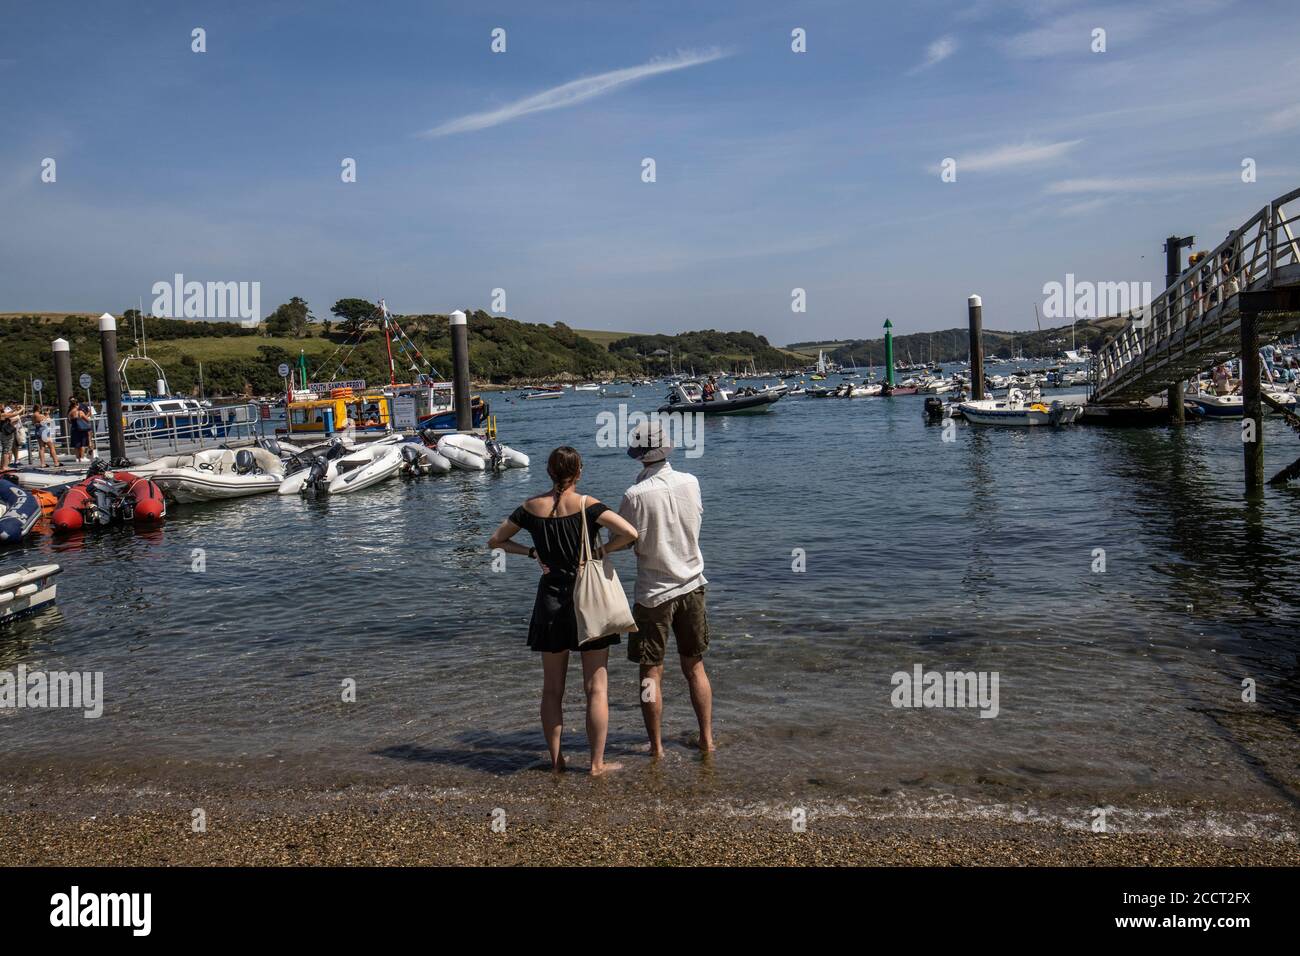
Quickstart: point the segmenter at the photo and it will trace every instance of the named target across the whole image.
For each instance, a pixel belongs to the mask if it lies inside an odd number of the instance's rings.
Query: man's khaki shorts
[[[629,660],[645,666],[661,666],[664,662],[670,628],[675,638],[678,652],[681,657],[696,657],[704,655],[709,643],[709,630],[706,611],[705,585],[690,592],[651,608],[634,603],[632,614],[639,631],[629,634],[628,655]]]

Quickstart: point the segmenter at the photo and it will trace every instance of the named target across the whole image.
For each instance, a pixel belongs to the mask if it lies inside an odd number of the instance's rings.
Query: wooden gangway
[[[1243,315],[1249,339],[1264,341],[1269,336],[1300,330],[1300,189],[1296,189],[1263,207],[1202,260],[1184,270],[1162,294],[1139,312],[1134,312],[1125,327],[1095,355],[1091,368],[1092,402],[1106,405],[1145,399],[1243,352]]]

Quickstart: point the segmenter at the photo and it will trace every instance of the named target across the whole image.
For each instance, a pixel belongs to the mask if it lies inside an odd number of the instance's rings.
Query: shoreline
[[[1268,812],[1251,815],[1210,803],[1117,812],[1113,832],[1093,833],[1085,817],[1055,815],[1028,804],[1018,807],[911,802],[828,800],[807,808],[803,832],[796,832],[785,805],[676,791],[634,795],[616,792],[580,774],[547,777],[521,793],[496,780],[480,786],[356,786],[318,789],[191,780],[74,780],[55,774],[56,779],[11,780],[0,786],[0,840],[9,866],[332,866],[375,865],[466,866],[1300,866],[1295,817]],[[195,833],[194,822],[200,815],[206,829]],[[1235,812],[1244,824],[1225,823]]]

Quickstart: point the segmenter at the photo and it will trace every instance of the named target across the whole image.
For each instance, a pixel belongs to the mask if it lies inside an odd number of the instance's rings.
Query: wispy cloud
[[[918,64],[908,71],[908,75],[912,75],[930,68],[951,56],[958,49],[958,41],[952,35],[946,35],[935,40],[927,47],[924,59]]]
[[[1047,194],[1064,195],[1099,193],[1133,193],[1165,191],[1211,185],[1226,184],[1240,181],[1236,172],[1202,174],[1190,173],[1161,176],[1079,178],[1062,180],[1049,184],[1046,189]]]
[[[1300,103],[1296,105],[1283,109],[1268,116],[1265,121],[1265,126],[1272,130],[1285,130],[1300,127]]]
[[[429,138],[480,130],[499,125],[529,114],[572,106],[606,94],[630,83],[653,76],[708,63],[728,55],[726,51],[714,49],[682,52],[672,57],[658,58],[637,66],[608,72],[568,82],[521,99],[496,109],[467,115],[444,123],[421,133],[423,137]]]
[[[985,151],[955,157],[957,174],[968,172],[992,172],[1054,161],[1063,157],[1084,140],[1077,139],[1048,143],[1027,142],[1019,144],[1009,144]]]

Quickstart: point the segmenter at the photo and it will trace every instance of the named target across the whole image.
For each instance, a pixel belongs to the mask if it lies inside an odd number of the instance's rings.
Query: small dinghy
[[[213,449],[175,457],[174,464],[152,472],[152,479],[168,497],[179,503],[193,503],[233,498],[276,491],[283,480],[283,465],[279,457],[270,450],[256,447],[237,449]]]
[[[110,472],[105,462],[97,458],[91,465],[90,472],[84,480],[73,485],[65,491],[52,515],[55,531],[78,531],[88,526],[104,526],[127,521],[145,524],[163,521],[166,512],[164,494],[154,482],[125,471]]]
[[[528,468],[530,461],[528,456],[490,439],[486,441],[473,435],[461,434],[444,435],[438,442],[437,451],[456,467],[469,471],[501,470],[507,468]]]
[[[432,474],[448,474],[453,467],[450,461],[433,448],[420,441],[413,440],[405,442],[397,446],[402,458],[401,474],[411,476],[418,476]]]
[[[278,494],[285,495],[327,491],[329,483],[337,474],[338,461],[352,449],[337,439],[326,446],[318,446],[300,453],[285,464],[286,475],[278,486]]]
[[[337,460],[336,475],[329,481],[327,489],[330,495],[349,493],[361,490],[393,477],[401,469],[404,460],[399,447],[392,444],[376,444],[352,451]]]
[[[562,390],[538,390],[540,391],[529,392],[522,395],[521,399],[526,400],[558,399],[562,397],[564,393]]]
[[[34,492],[25,490],[11,481],[0,479],[0,545],[16,543],[29,534],[43,512],[41,504]]]
[[[0,574],[0,624],[7,623],[13,619],[33,613],[55,602],[57,589],[53,578],[61,572],[61,567],[56,563],[21,568],[14,572]]]

